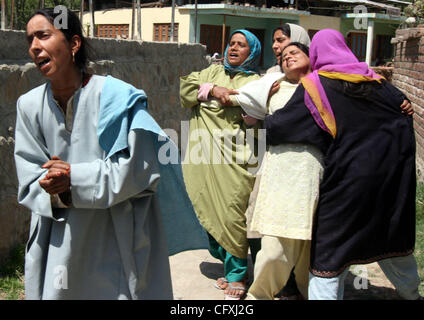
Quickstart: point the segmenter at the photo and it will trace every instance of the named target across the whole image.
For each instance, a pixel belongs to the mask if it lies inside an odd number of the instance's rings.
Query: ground
[[[223,291],[216,289],[213,285],[217,278],[222,277],[223,273],[223,266],[221,262],[210,255],[207,250],[197,250],[180,253],[170,258],[171,266],[171,271],[175,300],[219,300],[224,298]],[[377,263],[358,266],[352,266],[345,282],[345,300],[401,300],[393,286],[385,276]],[[253,275],[252,266],[249,259],[249,276]],[[364,272],[366,272],[366,279],[362,278],[365,276]]]

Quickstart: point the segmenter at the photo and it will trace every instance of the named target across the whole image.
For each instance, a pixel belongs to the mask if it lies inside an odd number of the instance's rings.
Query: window
[[[309,29],[308,32],[308,34],[311,40],[312,40],[313,36],[320,30],[313,29]]]
[[[358,33],[351,32],[348,36],[347,41],[348,45],[359,61],[365,61],[366,51],[367,39],[367,35],[364,33]]]
[[[200,27],[200,44],[206,45],[208,54],[212,55],[216,52],[221,53],[222,49],[222,26],[218,25],[206,25],[202,24]],[[228,26],[225,30],[225,34],[224,51],[228,41],[230,29]]]
[[[171,41],[171,24],[154,24],[154,35],[153,40],[156,41]],[[174,42],[178,42],[178,23],[174,23],[174,29],[173,40]]]
[[[122,38],[127,39],[129,34],[129,25],[124,25],[115,24],[111,25],[98,25],[97,28],[97,37],[110,38]]]

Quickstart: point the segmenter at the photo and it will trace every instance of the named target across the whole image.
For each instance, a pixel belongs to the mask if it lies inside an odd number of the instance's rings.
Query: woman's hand
[[[276,81],[276,82],[273,83],[270,89],[269,94],[269,98],[277,92],[280,88],[280,83]]]
[[[52,159],[45,163],[42,167],[50,170],[47,174],[43,179],[39,180],[40,186],[48,193],[52,195],[55,194],[59,194],[64,192],[69,191],[70,185],[70,164],[61,160],[58,156],[53,156]]]
[[[257,124],[258,121],[259,120],[250,116],[245,113],[242,113],[242,117],[244,121],[247,126],[251,127]]]
[[[211,91],[211,96],[215,98],[224,106],[232,106],[232,101],[231,103],[230,95],[235,95],[239,93],[235,90],[231,89],[226,89],[228,88],[218,86],[214,86]]]
[[[402,111],[402,113],[404,113],[408,115],[413,115],[414,113],[414,112],[413,108],[411,104],[408,100],[404,100],[400,107],[401,107]]]

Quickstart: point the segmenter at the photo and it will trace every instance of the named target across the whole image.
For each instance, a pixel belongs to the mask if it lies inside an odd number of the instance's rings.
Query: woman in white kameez
[[[27,36],[30,56],[47,82],[21,96],[17,103],[17,118],[15,138],[15,158],[19,182],[18,201],[32,211],[29,240],[27,244],[25,268],[26,299],[173,299],[168,255],[189,249],[207,248],[207,237],[196,218],[184,186],[179,158],[173,158],[170,163],[158,157],[163,147],[172,152],[178,151],[147,112],[147,99],[143,91],[115,78],[87,74],[86,69],[87,59],[86,44],[78,17],[71,10],[66,10],[67,28],[57,29],[54,24],[56,17],[64,12],[55,13],[52,8],[36,11],[27,24]]]

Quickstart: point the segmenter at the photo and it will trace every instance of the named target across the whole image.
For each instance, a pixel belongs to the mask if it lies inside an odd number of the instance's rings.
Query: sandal
[[[214,283],[214,287],[220,290],[225,290],[228,286],[228,280],[224,277],[220,277],[222,278],[218,278],[216,282]],[[221,287],[224,285],[226,287]]]
[[[228,285],[229,289],[234,290],[238,290],[242,291],[241,293],[233,295],[229,294],[225,294],[225,300],[241,300],[246,294],[247,288],[244,286],[234,286],[230,283],[228,283]]]

